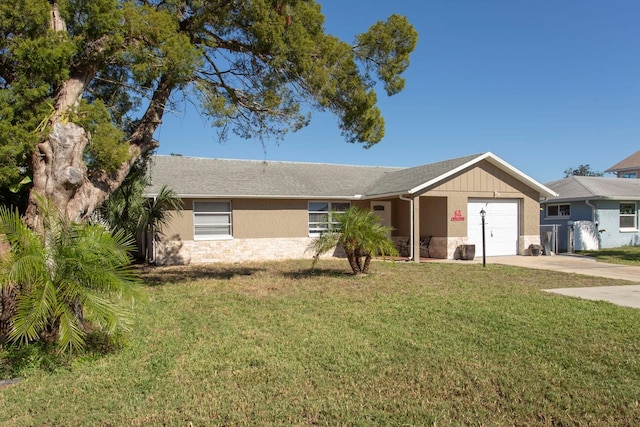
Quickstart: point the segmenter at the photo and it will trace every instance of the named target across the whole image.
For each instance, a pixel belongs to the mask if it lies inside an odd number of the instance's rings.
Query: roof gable
[[[572,176],[563,179],[550,182],[545,185],[558,193],[560,196],[547,198],[546,202],[551,202],[600,199],[609,200],[640,200],[640,179],[627,179],[611,177],[600,177]]]
[[[631,169],[640,169],[640,151],[638,151],[614,165],[604,172],[614,172],[626,170]]]
[[[458,173],[473,167],[482,161],[487,161],[522,182],[538,191],[544,197],[557,195],[556,193],[528,176],[490,152],[462,157],[401,170],[392,173],[373,184],[367,191],[368,197],[398,194],[420,194],[444,182]]]

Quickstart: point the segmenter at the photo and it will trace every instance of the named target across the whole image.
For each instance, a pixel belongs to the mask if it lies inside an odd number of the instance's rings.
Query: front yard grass
[[[146,425],[206,426],[220,425],[640,425],[640,314],[639,310],[541,292],[542,288],[625,284],[614,280],[505,266],[456,263],[395,264],[375,262],[368,277],[351,277],[346,261],[321,260],[317,271],[309,271],[309,261],[149,269],[145,274],[148,298],[137,307],[136,329],[126,347],[106,355],[87,356],[54,371],[33,368],[22,373],[23,381],[0,389],[0,424],[4,426],[45,425],[141,426]]]
[[[640,266],[640,246],[624,246],[626,247],[611,248],[588,251],[577,251],[579,254],[595,258],[598,261],[619,264]]]

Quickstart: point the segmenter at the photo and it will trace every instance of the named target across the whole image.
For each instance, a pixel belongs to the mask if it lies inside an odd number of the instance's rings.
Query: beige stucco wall
[[[183,209],[180,211],[171,211],[170,219],[165,227],[161,231],[159,234],[162,239],[172,239],[179,238],[183,240],[193,240],[193,205],[191,199],[183,199],[182,202]]]
[[[241,199],[232,200],[233,237],[238,239],[251,238],[277,238],[308,237],[308,204],[307,200]]]
[[[308,206],[305,200],[241,199],[219,199],[232,202],[232,231],[234,238],[308,237]],[[183,199],[184,208],[179,215],[173,215],[168,225],[163,229],[162,236],[167,239],[174,240],[179,239],[183,241],[193,240],[193,199]]]

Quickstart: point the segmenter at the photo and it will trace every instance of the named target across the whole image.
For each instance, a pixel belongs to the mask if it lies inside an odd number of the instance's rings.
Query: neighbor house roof
[[[627,170],[632,169],[640,169],[640,151],[638,151],[606,170],[605,172],[614,172]]]
[[[640,200],[640,179],[628,179],[609,177],[572,176],[563,179],[550,182],[545,185],[560,194],[556,197],[550,197],[544,202],[552,202],[586,200]]]
[[[177,156],[154,156],[150,165],[151,184],[147,191],[148,196],[156,196],[163,185],[169,185],[180,197],[218,197],[285,198],[327,198],[362,199],[404,194],[419,194],[483,160],[490,162],[540,192],[541,196],[557,195],[553,191],[522,173],[490,152],[408,168],[345,165],[312,163],[214,159]]]

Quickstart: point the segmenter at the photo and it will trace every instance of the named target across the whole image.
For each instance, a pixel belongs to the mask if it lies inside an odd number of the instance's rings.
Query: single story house
[[[541,233],[551,233],[552,247],[559,252],[571,252],[575,250],[592,250],[615,247],[640,245],[640,231],[638,227],[638,204],[640,200],[640,180],[605,177],[574,176],[547,183],[546,186],[560,195],[541,199]]]
[[[534,180],[491,153],[487,152],[410,168],[379,167],[308,163],[235,160],[173,156],[155,156],[150,163],[150,185],[146,194],[153,198],[166,183],[182,198],[182,208],[154,240],[153,257],[156,263],[164,264],[309,258],[308,247],[313,238],[332,225],[332,212],[355,206],[376,212],[383,224],[393,227],[391,237],[399,244],[408,245],[410,259],[420,262],[420,238],[430,237],[428,256],[439,258],[453,258],[459,255],[461,245],[475,245],[475,256],[482,256],[481,210],[485,211],[486,256],[521,254],[532,244],[540,244],[539,223],[540,198],[556,196],[555,192]]]

